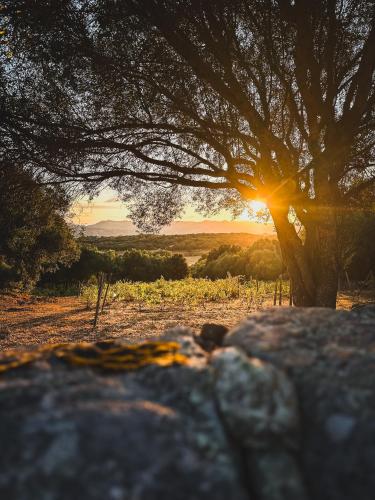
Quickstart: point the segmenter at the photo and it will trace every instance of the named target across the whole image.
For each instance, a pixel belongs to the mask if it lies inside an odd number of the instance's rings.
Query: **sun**
[[[266,203],[260,200],[254,200],[250,202],[250,208],[251,208],[253,212],[257,213],[257,212],[265,210],[267,207]]]

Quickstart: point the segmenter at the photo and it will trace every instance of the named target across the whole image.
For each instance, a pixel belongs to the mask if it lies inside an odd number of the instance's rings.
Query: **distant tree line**
[[[184,257],[179,254],[171,254],[170,252],[162,251],[155,252],[135,249],[127,250],[123,254],[119,254],[113,251],[100,251],[94,248],[83,248],[79,260],[71,266],[62,267],[55,273],[46,273],[39,282],[39,286],[50,286],[66,284],[74,285],[80,282],[86,282],[95,277],[96,274],[103,272],[109,276],[111,281],[117,281],[122,280],[151,282],[163,277],[168,280],[176,280],[185,278],[188,274],[188,266]]]
[[[78,239],[83,244],[92,245],[102,250],[109,250],[109,249],[121,251],[131,249],[155,250],[162,249],[174,252],[178,252],[202,254],[222,245],[236,245],[242,247],[248,247],[255,241],[262,237],[255,234],[243,233],[200,233],[196,234],[164,235],[146,234],[102,237],[96,236],[84,236]]]

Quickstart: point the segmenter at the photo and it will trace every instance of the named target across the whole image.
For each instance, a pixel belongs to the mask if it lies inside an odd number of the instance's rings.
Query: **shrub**
[[[202,278],[218,279],[225,278],[228,274],[234,276],[244,276],[248,279],[252,277],[261,280],[273,280],[278,278],[283,271],[283,267],[280,249],[277,241],[269,239],[262,239],[257,241],[247,249],[241,249],[240,247],[232,245],[223,245],[204,256],[195,264],[191,267],[191,273],[193,277]]]

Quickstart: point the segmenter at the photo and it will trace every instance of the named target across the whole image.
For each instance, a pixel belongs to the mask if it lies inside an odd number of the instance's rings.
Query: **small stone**
[[[210,352],[216,348],[223,346],[223,340],[228,330],[226,326],[219,324],[209,323],[205,323],[202,327],[201,331],[199,335],[195,337],[196,342],[206,351]]]
[[[199,346],[195,340],[194,330],[192,328],[184,326],[177,326],[172,328],[167,329],[160,337],[155,338],[155,340],[169,341],[167,342],[173,341],[178,343],[182,346],[179,351],[182,354],[190,357],[195,358],[194,360],[206,358],[206,354],[204,350]]]

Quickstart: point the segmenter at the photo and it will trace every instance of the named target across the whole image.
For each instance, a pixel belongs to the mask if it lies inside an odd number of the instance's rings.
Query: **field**
[[[182,280],[168,281],[162,279],[149,283],[120,281],[108,287],[107,302],[112,303],[120,301],[138,305],[140,311],[145,307],[157,307],[161,309],[172,306],[204,306],[211,303],[227,303],[237,299],[249,310],[259,309],[265,302],[273,297],[275,282],[242,281],[240,277],[228,277],[228,278],[215,280],[187,278]],[[89,308],[96,304],[98,289],[96,285],[91,285],[83,288],[81,296]],[[284,295],[284,303],[289,296],[289,285],[286,281],[281,283],[282,291],[281,301]],[[279,300],[279,287],[276,299]]]
[[[108,305],[100,317],[97,329],[93,330],[92,325],[94,313],[95,289],[91,288],[84,289],[82,297],[41,297],[13,295],[0,295],[0,350],[24,346],[30,346],[45,343],[120,338],[130,343],[157,337],[166,329],[180,324],[189,326],[198,331],[205,322],[221,323],[229,327],[233,326],[250,313],[273,305],[273,291],[274,283],[259,283],[256,294],[256,283],[249,285],[239,283],[233,277],[220,287],[218,283],[210,289],[207,283],[204,287],[201,279],[197,287],[201,289],[198,298],[179,300],[176,290],[171,284],[148,284],[154,286],[153,293],[147,293],[146,284],[134,284],[132,291],[122,283],[113,288],[118,297],[112,296]],[[338,303],[338,308],[349,309],[353,303],[375,302],[375,293],[370,291],[353,291],[349,293],[340,293]],[[288,305],[287,286],[284,282],[283,306]],[[145,296],[141,299],[139,288],[142,285]],[[160,301],[160,288],[163,292],[164,300]],[[193,286],[186,279],[185,287]],[[169,295],[166,290],[169,285]]]

